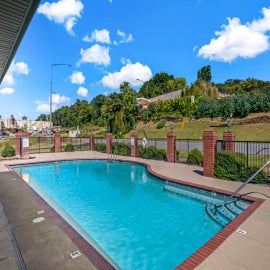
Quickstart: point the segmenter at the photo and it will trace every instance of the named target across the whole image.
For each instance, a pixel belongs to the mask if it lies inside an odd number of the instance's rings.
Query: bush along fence
[[[204,131],[203,148],[203,162],[204,174],[205,176],[214,177],[236,181],[244,181],[247,179],[260,169],[270,158],[270,142],[235,141],[235,132],[223,132],[223,140],[217,140],[217,133],[213,131]],[[254,178],[253,182],[269,184],[270,171],[268,166],[266,169],[262,171]]]
[[[203,165],[203,170],[204,176],[221,178],[223,179],[244,181],[259,169],[264,163],[270,159],[270,142],[235,141],[235,132],[223,132],[223,140],[218,140],[216,131],[205,131],[203,134],[203,140],[176,139],[176,132],[168,132],[167,139],[153,139],[139,138],[137,133],[133,132],[130,138],[126,139],[114,138],[112,133],[108,133],[105,138],[96,137],[92,134],[83,138],[79,137],[73,138],[61,137],[59,133],[55,133],[54,137],[29,137],[29,133],[17,133],[15,138],[11,143],[16,150],[16,156],[23,159],[29,158],[30,154],[50,152],[73,151],[97,151],[107,153],[111,158],[117,155],[122,156],[141,157],[139,158],[162,160],[169,162],[185,162],[199,165]],[[270,173],[268,167],[255,178],[255,182],[268,182]]]

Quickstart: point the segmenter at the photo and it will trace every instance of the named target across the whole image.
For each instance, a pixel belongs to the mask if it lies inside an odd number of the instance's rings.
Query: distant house
[[[155,103],[155,104],[160,101],[173,100],[181,96],[182,90],[178,90],[176,91],[161,95],[151,98],[147,99],[142,97],[143,98],[137,98],[137,102],[138,106],[142,106],[144,108],[148,107],[150,103]]]

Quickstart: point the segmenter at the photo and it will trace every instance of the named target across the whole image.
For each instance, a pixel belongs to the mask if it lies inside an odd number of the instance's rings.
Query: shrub
[[[199,165],[202,165],[203,161],[203,156],[201,152],[196,148],[195,148],[193,149],[192,149],[188,155],[187,162],[187,163]]]
[[[166,123],[166,120],[162,119],[164,120],[159,121],[157,124],[157,129],[160,129],[164,127]]]
[[[145,148],[141,145],[139,145],[138,148],[138,153],[139,157],[147,159],[164,160],[166,160],[166,150],[163,149],[159,149],[154,146],[150,146],[146,148]]]
[[[55,152],[55,146],[53,146],[50,148],[50,152],[53,152],[51,153]]]
[[[218,178],[230,180],[239,180],[243,181],[250,177],[256,172],[259,170],[259,167],[250,167],[246,168],[245,163],[245,155],[242,153],[234,153],[227,151],[220,151],[217,155],[215,160],[214,167],[214,176]],[[267,176],[265,172],[263,171],[262,171],[254,178],[253,182],[261,182],[267,180]]]
[[[104,152],[102,153],[106,152],[106,144],[100,144],[102,143],[98,144],[95,144],[94,149],[94,150],[100,152]]]
[[[71,144],[67,144],[64,149],[65,152],[70,152],[74,151],[74,146]]]
[[[113,153],[114,153],[118,155],[126,156],[130,156],[130,151],[131,153],[130,147],[131,146],[124,143],[118,142],[114,142],[113,144],[112,142],[112,147]]]
[[[234,153],[227,151],[219,151],[217,155],[215,160],[214,167],[214,176],[218,178],[230,180],[242,180],[238,178],[242,178],[245,172],[245,155],[241,153]]]
[[[1,153],[2,157],[8,157],[15,156],[15,151],[14,147],[10,146],[11,145],[6,145],[2,151]]]

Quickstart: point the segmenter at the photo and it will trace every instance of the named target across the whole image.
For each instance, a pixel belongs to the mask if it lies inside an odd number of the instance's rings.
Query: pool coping
[[[247,209],[245,210],[232,221],[222,229],[206,243],[174,269],[183,270],[194,269],[202,263],[206,259],[235,231],[265,200],[260,198],[256,198],[251,196],[237,194],[236,197],[250,201],[251,203]],[[36,200],[54,220],[56,223],[78,247],[97,268],[98,269],[116,269],[90,244],[66,221],[35,191],[25,182],[19,174],[20,181]],[[184,185],[187,186],[215,192],[224,195],[230,195],[232,192],[226,190],[181,180],[169,177],[158,173],[153,170],[150,164],[143,161],[120,159],[119,158],[114,161],[123,162],[135,163],[146,166],[148,172],[161,179],[162,180]],[[46,160],[35,162],[29,162],[17,164],[5,164],[5,167],[10,171],[14,171],[11,166],[22,165],[28,165],[40,163],[56,162],[60,162],[76,160],[111,160],[107,158],[75,158],[71,159]]]

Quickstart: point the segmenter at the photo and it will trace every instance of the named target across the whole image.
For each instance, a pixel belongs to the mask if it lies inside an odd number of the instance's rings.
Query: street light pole
[[[53,67],[56,66],[67,66],[71,67],[71,65],[69,64],[60,64],[62,63],[58,64],[58,63],[56,64],[51,64],[51,74],[50,89],[50,133],[52,130],[52,92],[53,94],[52,87],[52,83]]]
[[[146,116],[147,128],[146,137],[148,137],[148,107],[147,105],[146,112]],[[146,98],[148,101],[148,83],[147,81],[146,87]],[[146,82],[142,80],[137,78],[137,81],[139,81],[143,83],[146,83]]]

